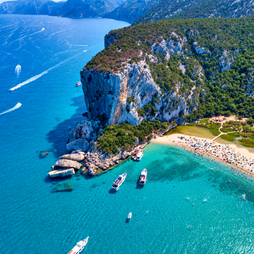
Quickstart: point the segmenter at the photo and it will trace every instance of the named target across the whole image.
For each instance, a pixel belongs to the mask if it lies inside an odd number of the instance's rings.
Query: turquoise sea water
[[[67,253],[81,239],[90,236],[89,242],[83,253],[121,253],[125,254],[146,253],[253,253],[254,199],[254,185],[253,180],[223,165],[206,158],[195,155],[179,148],[155,144],[151,144],[146,147],[142,160],[138,163],[130,160],[105,174],[91,178],[79,174],[64,180],[50,180],[45,176],[60,154],[64,153],[69,127],[74,128],[77,122],[83,119],[81,115],[85,110],[82,88],[74,86],[79,79],[79,72],[88,60],[103,48],[103,36],[111,30],[129,25],[127,23],[111,20],[96,19],[74,20],[43,16],[30,16],[0,15],[0,53],[0,113],[12,108],[19,102],[23,105],[14,111],[0,115],[0,163],[1,167],[0,182],[0,253]],[[109,191],[112,183],[118,175],[127,172],[126,180],[118,192],[114,194]],[[73,192],[52,193],[52,188],[60,182],[73,184]],[[148,181],[142,189],[137,186],[138,177],[143,167],[148,169]],[[42,73],[46,73],[37,79],[9,93],[9,89]],[[39,150],[53,150],[45,159],[39,159]],[[14,70],[19,63],[21,67],[21,72],[18,77]],[[132,219],[126,224],[126,218],[129,212],[133,213]]]

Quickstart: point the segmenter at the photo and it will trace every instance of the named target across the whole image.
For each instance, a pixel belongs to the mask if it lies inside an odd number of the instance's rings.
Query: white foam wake
[[[18,76],[20,74],[21,70],[21,66],[18,64],[15,68],[15,72]]]
[[[83,53],[80,53],[63,61],[43,72],[30,78],[27,80],[21,83],[20,83],[14,87],[10,88],[9,90],[10,92],[15,90],[21,87],[34,81],[38,79],[49,72],[51,70],[57,67],[74,58]]]
[[[40,33],[46,29],[44,28],[41,29],[41,30],[27,35],[20,38],[21,39],[23,39],[30,36]]]
[[[43,32],[45,29],[45,28],[40,29],[42,30],[29,34],[19,38],[18,39],[11,42],[11,44],[16,41],[19,41],[26,38],[39,33]]]
[[[23,82],[18,84],[18,85],[10,89],[9,90],[9,91],[13,91],[25,85],[34,81],[38,79],[44,75],[48,73],[48,72],[51,68],[43,72],[42,73],[35,76]]]
[[[0,114],[1,115],[11,112],[21,107],[22,105],[19,101],[14,107],[1,113]]]

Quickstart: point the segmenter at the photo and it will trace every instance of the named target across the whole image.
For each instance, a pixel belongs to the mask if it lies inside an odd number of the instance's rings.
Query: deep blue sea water
[[[8,113],[0,115],[0,184],[0,253],[67,253],[81,239],[90,236],[89,242],[83,253],[117,253],[121,254],[150,253],[254,253],[253,239],[254,235],[254,184],[252,179],[212,160],[195,155],[179,148],[154,144],[146,146],[143,159],[138,163],[130,160],[107,173],[97,177],[89,178],[79,174],[63,180],[50,180],[45,176],[59,156],[65,152],[65,145],[70,127],[74,128],[77,122],[83,119],[81,114],[85,111],[84,98],[81,87],[75,87],[75,83],[79,80],[79,72],[86,63],[103,48],[103,36],[111,30],[126,26],[125,22],[101,19],[72,20],[64,18],[37,16],[0,15],[0,114],[14,107],[18,102],[23,103],[21,107]],[[115,195],[109,192],[112,183],[118,175],[124,172],[128,174],[125,182]],[[73,184],[73,192],[52,193],[52,188],[60,182]],[[143,167],[148,169],[148,180],[144,188],[138,188],[137,180]],[[11,92],[8,90],[32,78],[33,81]],[[39,159],[39,151],[52,150],[45,159]],[[134,214],[129,224],[125,221],[129,211]],[[21,73],[17,75],[15,67],[21,64]]]

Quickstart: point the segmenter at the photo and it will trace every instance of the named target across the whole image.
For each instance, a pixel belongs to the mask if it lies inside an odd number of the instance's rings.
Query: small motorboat
[[[134,161],[140,161],[143,156],[143,150],[136,150],[132,158]]]
[[[118,176],[118,177],[114,182],[111,188],[112,191],[118,191],[121,185],[122,185],[126,178],[127,174],[128,173],[124,173],[124,174]]]
[[[69,253],[70,254],[80,254],[88,242],[89,237],[86,238],[86,239],[79,241]]]
[[[147,170],[145,169],[143,169],[139,178],[139,183],[140,185],[144,185],[146,183],[147,177]]]
[[[76,87],[80,86],[82,83],[80,81],[76,83]]]
[[[128,215],[127,219],[130,220],[132,218],[132,214],[131,211]]]
[[[143,151],[141,151],[137,154],[136,159],[136,161],[140,161],[143,156]]]

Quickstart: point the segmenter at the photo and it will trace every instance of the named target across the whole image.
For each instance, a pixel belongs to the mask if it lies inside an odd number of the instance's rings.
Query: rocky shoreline
[[[93,176],[109,170],[113,168],[120,163],[125,161],[132,156],[138,150],[144,149],[144,148],[149,142],[145,142],[141,144],[137,144],[130,149],[125,151],[120,151],[115,155],[111,155],[105,152],[101,152],[95,146],[95,141],[102,129],[100,122],[92,120],[90,121],[83,121],[80,123],[78,123],[76,128],[70,132],[68,140],[66,147],[70,154],[66,154],[60,157],[60,158],[51,169],[52,169],[48,174],[49,178],[60,177],[64,177],[73,175],[77,170],[81,169],[83,174],[87,173],[89,175]]]
[[[48,174],[49,178],[60,177],[64,177],[73,175],[77,170],[81,169],[83,174],[87,173],[88,175],[92,176],[102,173],[100,172],[105,172],[130,158],[138,150],[144,149],[148,142],[134,146],[131,150],[122,152],[116,155],[110,155],[106,153],[101,152],[97,149],[93,149],[92,151],[85,153],[79,150],[74,151],[70,154],[66,154],[61,157],[55,164],[55,165],[50,168],[52,169]],[[78,162],[72,159],[81,153],[83,155],[83,159]],[[69,159],[62,159],[67,157]]]
[[[114,156],[103,153],[96,149],[92,151],[87,153],[86,156],[82,170],[83,173],[87,172],[88,174],[93,176],[102,171],[106,171],[112,168],[122,162],[133,156],[136,150],[144,149],[144,148],[148,143],[149,142],[144,142],[146,143],[140,144],[132,148],[131,150],[122,152]]]

